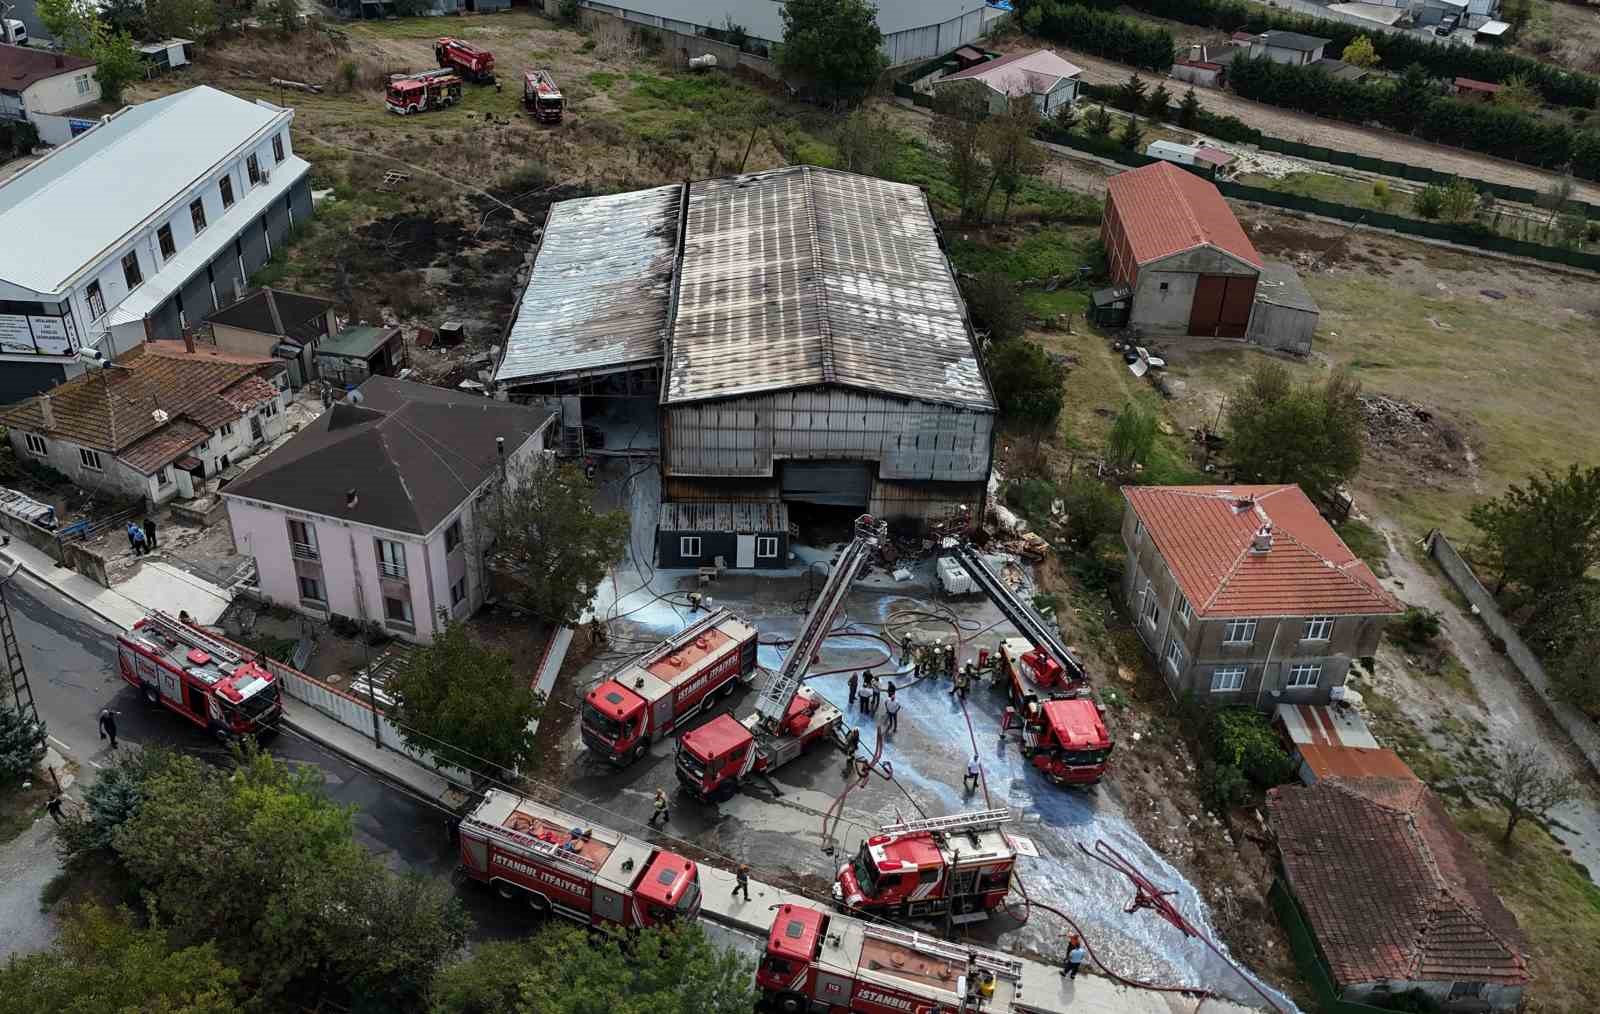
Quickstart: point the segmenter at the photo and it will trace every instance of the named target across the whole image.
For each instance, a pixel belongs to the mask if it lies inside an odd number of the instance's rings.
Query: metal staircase
[[[855,535],[837,559],[808,615],[800,633],[756,703],[756,714],[769,729],[781,723],[800,688],[811,663],[818,653],[847,597],[852,584],[875,550],[887,536],[887,525],[864,514],[855,521]]]
[[[963,567],[986,595],[994,602],[1001,612],[1028,640],[1051,656],[1074,681],[1087,680],[1087,675],[1083,666],[1068,650],[1056,630],[1028,603],[1023,601],[1012,588],[993,571],[981,554],[969,542],[959,541],[953,550]]]
[[[870,923],[863,926],[863,933],[865,937],[904,947],[918,954],[937,956],[957,966],[966,967],[970,961],[976,968],[994,972],[997,977],[1015,981],[1021,980],[1023,965],[1020,960],[986,951],[980,951],[913,931],[880,924]]]
[[[881,827],[881,834],[901,834],[925,831],[943,833],[987,828],[1008,822],[1012,819],[1009,809],[997,808],[938,817],[899,822]]]

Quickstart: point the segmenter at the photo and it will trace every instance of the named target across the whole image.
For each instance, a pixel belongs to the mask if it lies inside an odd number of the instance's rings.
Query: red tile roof
[[[1463,89],[1471,91],[1477,91],[1492,94],[1497,93],[1502,90],[1503,86],[1499,84],[1462,77],[1455,77],[1454,82],[1455,87],[1459,90]]]
[[[1339,986],[1389,979],[1405,981],[1478,981],[1512,984],[1526,983],[1530,977],[1522,952],[1526,945],[1515,919],[1488,885],[1488,873],[1433,792],[1415,781],[1376,779],[1348,781],[1329,779],[1308,787],[1281,787],[1268,792],[1267,807],[1277,838],[1285,874]]]
[[[1388,615],[1402,613],[1402,605],[1380,586],[1375,575],[1344,544],[1297,485],[1124,487],[1123,493],[1172,572],[1195,614],[1208,618],[1286,616]],[[1271,546],[1266,552],[1253,551],[1254,536],[1265,526],[1271,526]]]
[[[69,74],[96,66],[94,61],[75,56],[55,53],[47,50],[11,45],[0,45],[0,89],[21,93],[36,82],[60,75]]]
[[[186,419],[178,419],[140,440],[119,455],[119,459],[148,476],[161,467],[172,463],[200,444],[207,437],[208,431]]]
[[[1260,269],[1264,263],[1214,185],[1168,162],[1158,162],[1117,174],[1108,180],[1108,203],[1115,208],[1118,223],[1128,239],[1135,261],[1141,265],[1202,246],[1212,246]]]

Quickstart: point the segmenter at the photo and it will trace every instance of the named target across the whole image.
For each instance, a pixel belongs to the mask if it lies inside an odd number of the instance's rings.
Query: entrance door
[[[736,568],[753,568],[755,564],[755,547],[756,537],[753,533],[749,535],[739,534],[735,536],[737,540],[736,555]]]
[[[1192,304],[1188,333],[1193,336],[1212,337],[1244,337],[1248,323],[1255,287],[1255,279],[1251,277],[1199,275]]]
[[[263,440],[264,435],[260,421],[258,416],[251,416],[250,423],[252,438],[254,442],[259,442]]]

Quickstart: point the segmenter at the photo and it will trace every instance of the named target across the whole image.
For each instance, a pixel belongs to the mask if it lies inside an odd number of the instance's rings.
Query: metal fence
[[[1313,935],[1291,893],[1281,879],[1275,879],[1269,891],[1269,900],[1290,940],[1297,967],[1313,993],[1317,1010],[1322,1014],[1388,1014],[1382,1008],[1341,999],[1319,952]]]

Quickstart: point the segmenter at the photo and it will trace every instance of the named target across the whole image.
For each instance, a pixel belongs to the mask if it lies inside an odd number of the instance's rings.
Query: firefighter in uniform
[[[970,663],[957,671],[951,692],[951,696],[960,695],[963,700],[967,699],[972,673],[972,667]]]
[[[953,646],[946,645],[944,649],[944,655],[945,673],[948,678],[954,679],[956,672],[956,653]]]
[[[670,819],[670,815],[667,798],[663,790],[657,787],[653,801],[653,811],[648,821],[651,827],[657,826],[658,819],[664,825],[666,821]]]

